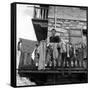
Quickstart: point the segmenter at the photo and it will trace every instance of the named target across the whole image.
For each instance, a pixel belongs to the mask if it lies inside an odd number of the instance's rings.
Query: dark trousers
[[[62,67],[66,66],[64,65],[66,60],[67,54],[65,51],[63,54],[62,52],[62,56],[61,67]]]
[[[59,56],[57,62],[57,66],[60,67],[64,67],[64,63],[66,58],[66,54],[67,56],[66,52],[62,52],[64,53],[59,53]]]

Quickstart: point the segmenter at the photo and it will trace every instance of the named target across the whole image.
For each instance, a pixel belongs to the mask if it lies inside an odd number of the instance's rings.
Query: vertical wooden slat
[[[41,18],[44,19],[44,9],[42,7],[42,14]]]
[[[27,57],[27,53],[25,53],[24,56],[24,65],[28,64],[26,63]]]
[[[57,18],[56,13],[57,15],[56,9],[57,9],[55,5],[54,10],[54,14],[55,26],[55,30],[56,28],[56,24]]]
[[[47,15],[46,17],[47,13],[47,9],[45,9],[45,21],[46,19]]]

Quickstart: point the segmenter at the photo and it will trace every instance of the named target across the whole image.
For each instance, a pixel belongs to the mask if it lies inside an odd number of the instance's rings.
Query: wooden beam
[[[87,23],[87,21],[81,20],[70,19],[66,19],[60,18],[57,17],[58,20],[62,20],[66,21],[64,20],[71,21],[77,21]],[[48,18],[48,19],[52,19],[53,20],[55,18],[49,17]]]

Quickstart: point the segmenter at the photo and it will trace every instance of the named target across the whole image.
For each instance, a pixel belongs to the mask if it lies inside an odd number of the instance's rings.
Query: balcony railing
[[[47,20],[48,18],[48,8],[44,7],[34,7],[34,19]]]

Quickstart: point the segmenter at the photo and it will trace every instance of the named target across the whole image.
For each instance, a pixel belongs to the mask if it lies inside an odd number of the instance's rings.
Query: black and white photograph
[[[44,4],[16,3],[15,3],[16,10],[15,14],[16,16],[15,20],[16,40],[15,46],[16,50],[16,61],[15,59],[16,64],[15,66],[16,86],[41,86],[54,85],[73,84],[88,83],[88,7],[80,6],[57,5]]]

